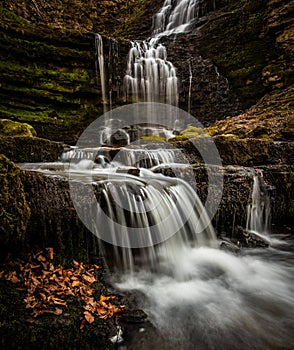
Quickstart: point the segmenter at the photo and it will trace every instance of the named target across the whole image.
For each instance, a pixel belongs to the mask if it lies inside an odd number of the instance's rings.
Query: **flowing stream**
[[[140,168],[140,176],[135,176],[119,171],[127,165],[115,161],[96,164],[89,157],[100,150],[81,150],[74,149],[64,158],[64,162],[52,164],[23,164],[22,168],[44,172],[50,175],[70,176],[72,181],[92,188],[94,183],[99,187],[101,210],[99,215],[91,213],[91,206],[82,208],[98,222],[98,236],[104,232],[113,244],[109,246],[100,240],[100,254],[104,252],[110,263],[116,265],[117,272],[113,274],[112,280],[117,289],[138,295],[138,306],[144,310],[159,333],[162,343],[156,343],[154,334],[148,335],[148,327],[144,326],[137,329],[137,334],[130,339],[127,334],[120,333],[118,349],[151,349],[156,344],[158,349],[187,350],[226,349],[285,350],[293,348],[294,287],[293,282],[294,272],[293,267],[294,245],[290,235],[284,234],[273,235],[268,231],[270,247],[261,249],[246,249],[234,254],[220,249],[213,229],[203,211],[203,207],[195,192],[183,181],[158,174],[153,174],[151,170]],[[248,212],[249,229],[257,229],[266,227],[269,212],[265,210],[260,179],[255,175],[251,202]],[[162,161],[175,160],[168,150],[166,155],[159,156],[156,152],[149,153],[149,157]],[[141,346],[140,339],[146,331],[145,343]],[[111,219],[110,224],[106,224],[104,215]],[[129,248],[129,243],[141,248]],[[84,160],[79,159],[84,151]],[[69,165],[70,154],[73,163]],[[136,150],[132,156],[136,157]],[[74,156],[75,151],[79,157]]]
[[[130,137],[126,130],[120,129],[126,141],[118,159],[111,162],[107,157],[105,148],[101,147],[84,149],[74,148],[65,153],[60,163],[50,164],[21,165],[25,169],[40,171],[53,176],[60,175],[69,177],[71,185],[77,186],[77,200],[81,199],[81,208],[75,207],[79,214],[85,213],[91,218],[89,226],[98,237],[108,242],[110,246],[100,241],[100,252],[110,256],[111,263],[116,264],[117,272],[112,278],[117,289],[141,294],[137,304],[147,313],[163,340],[156,349],[199,350],[217,349],[224,350],[282,350],[293,349],[294,286],[293,255],[294,246],[288,235],[272,236],[269,230],[269,202],[261,185],[260,177],[255,175],[251,203],[248,208],[247,230],[269,237],[270,248],[264,249],[244,249],[236,255],[220,249],[214,230],[197,195],[189,185],[182,180],[152,173],[152,167],[162,164],[169,165],[177,161],[176,151],[129,147]],[[177,106],[178,102],[178,84],[175,67],[168,61],[165,47],[158,43],[161,36],[188,31],[195,19],[203,13],[202,1],[190,0],[166,1],[154,18],[153,38],[144,42],[133,42],[128,57],[128,64],[125,80],[126,96],[133,101],[161,102]],[[95,39],[102,89],[103,105],[106,100],[102,38],[98,34]],[[109,118],[100,135],[100,144],[111,144],[113,121]],[[150,341],[142,345],[123,340],[123,333],[119,349],[146,349],[155,348]],[[98,190],[99,207],[82,197],[93,192],[93,186]],[[138,173],[132,174],[134,164]],[[139,332],[146,331],[142,327]]]

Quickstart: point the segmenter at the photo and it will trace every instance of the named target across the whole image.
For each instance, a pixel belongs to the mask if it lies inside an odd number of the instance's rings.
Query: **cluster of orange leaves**
[[[0,277],[4,276],[6,280],[8,280],[15,284],[21,285],[21,289],[26,290],[26,295],[24,300],[27,309],[31,309],[34,317],[44,314],[52,314],[59,315],[63,313],[64,309],[67,305],[66,298],[70,296],[74,296],[82,298],[85,303],[84,310],[84,318],[80,326],[80,330],[84,327],[86,323],[93,323],[97,315],[100,318],[109,318],[114,316],[123,312],[124,306],[118,307],[109,302],[116,297],[100,295],[100,300],[95,300],[93,295],[94,291],[92,284],[97,281],[93,272],[101,267],[94,265],[86,265],[73,260],[73,267],[66,269],[60,265],[55,268],[52,262],[54,255],[53,248],[48,248],[32,256],[26,264],[18,262],[16,263],[20,272],[12,271],[8,273],[0,272]]]

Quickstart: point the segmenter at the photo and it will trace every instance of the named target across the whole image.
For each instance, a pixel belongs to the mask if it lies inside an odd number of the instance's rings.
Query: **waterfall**
[[[265,234],[268,232],[270,217],[270,200],[268,195],[262,178],[260,174],[255,174],[253,178],[253,184],[251,202],[248,206],[247,213],[247,219],[246,228],[248,231],[252,231],[261,234]]]
[[[114,159],[128,166],[133,166],[137,167],[150,168],[162,164],[169,164],[177,162],[177,159],[181,160],[181,152],[179,149],[171,148],[170,149],[166,148],[159,148],[160,146],[159,144],[157,148],[147,148],[147,146],[138,147],[132,145],[132,147],[126,147],[122,148],[118,156]]]
[[[175,1],[169,0],[165,0],[163,7],[159,11],[153,18],[153,36],[161,35],[163,33],[164,35],[177,34],[175,33],[185,32],[189,30],[194,19],[200,16],[203,4],[203,0],[179,0]]]
[[[191,102],[192,86],[193,74],[191,65],[191,61],[189,59],[189,84],[188,101],[188,113],[190,113],[191,109]]]
[[[98,236],[107,236],[107,241],[112,243],[111,247],[100,240],[100,249],[119,271],[134,273],[140,268],[147,271],[151,269],[155,270],[170,261],[175,261],[180,253],[192,247],[207,246],[216,247],[216,237],[202,204],[197,195],[187,183],[178,179],[164,177],[145,170],[142,177],[136,178],[130,175],[121,175],[110,173],[107,181],[100,180],[99,186],[102,186],[100,204],[103,209],[96,216],[98,222],[105,222],[105,215],[110,218],[108,228],[97,226]]]
[[[107,108],[106,85],[105,68],[104,63],[103,42],[102,36],[98,34],[95,34],[95,46],[97,59],[96,62],[96,74],[98,77],[98,69],[99,71],[101,88],[102,98],[103,109],[104,113],[106,112]]]
[[[131,102],[159,102],[177,106],[178,104],[178,79],[176,73],[176,69],[171,62],[167,60],[167,54],[166,49],[163,45],[158,43],[161,36],[186,32],[190,29],[192,22],[200,13],[200,0],[177,0],[179,1],[166,0],[163,6],[153,19],[153,37],[147,41],[140,42],[138,41],[132,42],[132,46],[128,55],[128,61],[126,74],[124,78],[124,86],[126,99]]]
[[[128,57],[128,62],[127,71],[124,79],[124,83],[127,99],[130,97],[133,102],[159,102],[178,106],[178,80],[176,74],[176,70],[172,63],[167,60],[166,48],[163,45],[144,41],[142,42],[136,41],[138,42],[132,42],[132,47],[129,52]]]

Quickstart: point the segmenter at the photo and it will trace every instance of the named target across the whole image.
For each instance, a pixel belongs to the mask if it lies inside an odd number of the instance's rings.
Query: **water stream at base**
[[[237,256],[220,250],[202,247],[186,249],[178,252],[176,258],[166,261],[157,273],[142,271],[134,275],[115,276],[121,280],[116,286],[124,291],[131,291],[135,294],[140,292],[139,307],[143,308],[164,339],[161,349],[202,350],[222,349],[229,350],[289,350],[293,348],[294,335],[293,317],[294,313],[293,258],[293,242],[285,241],[283,245],[272,247],[266,250],[248,250]],[[143,346],[140,349],[151,349]],[[139,349],[135,346],[131,349]]]

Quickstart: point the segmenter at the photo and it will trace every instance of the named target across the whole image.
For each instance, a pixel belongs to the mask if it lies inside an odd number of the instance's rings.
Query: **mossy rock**
[[[203,137],[208,135],[205,129],[200,127],[196,127],[191,125],[187,127],[187,128],[180,132],[180,134],[169,140],[172,141],[182,141],[193,138]]]
[[[27,224],[30,216],[30,209],[27,203],[23,185],[20,176],[20,169],[6,157],[0,153],[0,248],[0,253],[2,256],[4,252],[13,251],[21,246],[24,241]]]
[[[65,145],[62,143],[36,137],[20,136],[18,137],[0,137],[0,153],[3,154],[14,162],[20,163],[31,162],[52,162],[58,160],[61,155]]]
[[[14,121],[6,119],[1,119],[0,122],[0,133],[4,136],[25,136],[32,137],[37,135],[35,129],[30,125],[26,123],[21,123]]]
[[[152,136],[142,136],[141,139],[147,141],[151,141],[149,142],[153,141],[160,142],[164,142],[166,141],[165,137],[160,136],[156,136],[154,135]]]

